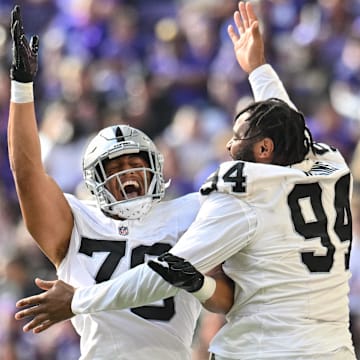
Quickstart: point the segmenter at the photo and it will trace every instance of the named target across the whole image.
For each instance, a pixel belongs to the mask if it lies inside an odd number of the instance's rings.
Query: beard
[[[238,150],[233,158],[233,160],[238,160],[250,162],[256,162],[253,149],[253,142],[249,142],[247,145],[242,148],[241,148]]]

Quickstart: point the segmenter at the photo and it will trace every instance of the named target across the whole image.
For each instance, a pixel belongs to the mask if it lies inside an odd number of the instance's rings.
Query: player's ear
[[[273,140],[271,138],[267,137],[255,143],[254,148],[254,153],[255,159],[257,162],[264,163],[271,163],[273,158],[274,146]]]

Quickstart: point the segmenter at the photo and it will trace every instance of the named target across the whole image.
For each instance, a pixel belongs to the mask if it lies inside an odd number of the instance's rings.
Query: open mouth
[[[136,181],[132,180],[128,180],[123,183],[124,192],[125,192],[127,198],[130,199],[137,197],[141,195],[141,189],[140,184]]]

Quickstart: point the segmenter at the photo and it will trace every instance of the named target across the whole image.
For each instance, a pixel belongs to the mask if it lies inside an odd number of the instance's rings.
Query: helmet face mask
[[[136,219],[140,218],[149,212],[153,204],[159,201],[164,197],[165,191],[165,185],[163,177],[163,157],[149,137],[139,130],[126,125],[121,125],[117,126],[112,126],[101,130],[89,144],[84,154],[83,161],[83,173],[86,185],[90,192],[94,195],[101,210],[108,216],[123,219]],[[139,167],[129,168],[107,175],[105,168],[106,162],[130,154],[135,155],[147,160],[148,167]],[[125,185],[124,180],[131,174],[143,179],[143,183],[140,187],[139,183],[128,181]],[[114,189],[114,185],[117,190],[115,195]]]

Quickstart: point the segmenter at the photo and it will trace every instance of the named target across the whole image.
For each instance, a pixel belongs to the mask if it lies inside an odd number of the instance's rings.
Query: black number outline
[[[225,173],[222,178],[225,183],[229,183],[233,184],[231,191],[238,193],[242,192],[246,192],[246,176],[243,175],[244,162],[238,161],[229,169]],[[200,193],[203,195],[208,195],[212,192],[218,190],[219,170],[218,168],[217,171],[210,175],[200,189]]]
[[[223,181],[226,182],[234,183],[236,184],[232,186],[232,191],[238,193],[247,191],[246,190],[246,178],[243,174],[244,163],[239,161],[234,164],[223,176]]]
[[[311,273],[317,273],[330,272],[334,262],[335,247],[332,243],[327,230],[328,224],[326,213],[321,200],[322,190],[318,183],[311,183],[309,184],[296,184],[288,196],[288,203],[295,230],[307,240],[319,237],[323,246],[327,249],[327,255],[314,255],[314,252],[302,252],[301,257],[302,261]],[[351,213],[349,200],[350,178],[350,173],[342,177],[336,182],[334,190],[335,191],[334,206],[336,213],[336,217],[333,229],[341,242],[349,242],[348,250],[345,254],[344,265],[345,269],[349,270],[349,260],[352,238],[351,228],[352,224]],[[299,199],[309,198],[314,214],[317,220],[316,222],[310,222],[306,223],[301,210]],[[344,223],[347,218],[348,224]]]
[[[95,277],[96,284],[110,279],[121,259],[125,255],[126,247],[126,241],[116,241],[93,239],[82,237],[79,252],[91,257],[94,252],[109,252],[109,255],[105,259],[99,269]],[[135,314],[147,320],[169,321],[175,314],[174,296],[163,300],[164,305],[148,305],[129,309]],[[141,245],[133,249],[131,253],[130,267],[132,268],[142,263],[144,263],[146,254],[157,256],[169,250],[172,246],[166,243],[155,243],[149,246]]]
[[[348,246],[348,250],[345,254],[345,269],[348,270],[349,269],[350,255],[352,243],[352,219],[350,203],[349,195],[350,187],[350,183],[351,179],[350,174],[345,175],[335,184],[335,194],[334,205],[337,213],[336,222],[335,220],[334,230],[341,242],[349,242]],[[347,220],[347,224],[345,224],[345,220]]]
[[[109,254],[106,258],[103,263],[100,267],[95,278],[96,284],[110,279],[121,259],[125,255],[126,245],[126,241],[106,241],[82,237],[79,252],[91,257],[94,252],[109,252]]]
[[[174,296],[169,298],[163,299],[163,305],[147,305],[135,308],[131,308],[131,311],[137,315],[143,317],[144,319],[155,320],[168,321],[175,315],[175,311]],[[151,255],[158,256],[167,251],[171,249],[171,245],[164,243],[155,243],[149,246],[144,245],[140,245],[132,250],[131,261],[131,268],[145,262],[145,255]]]

